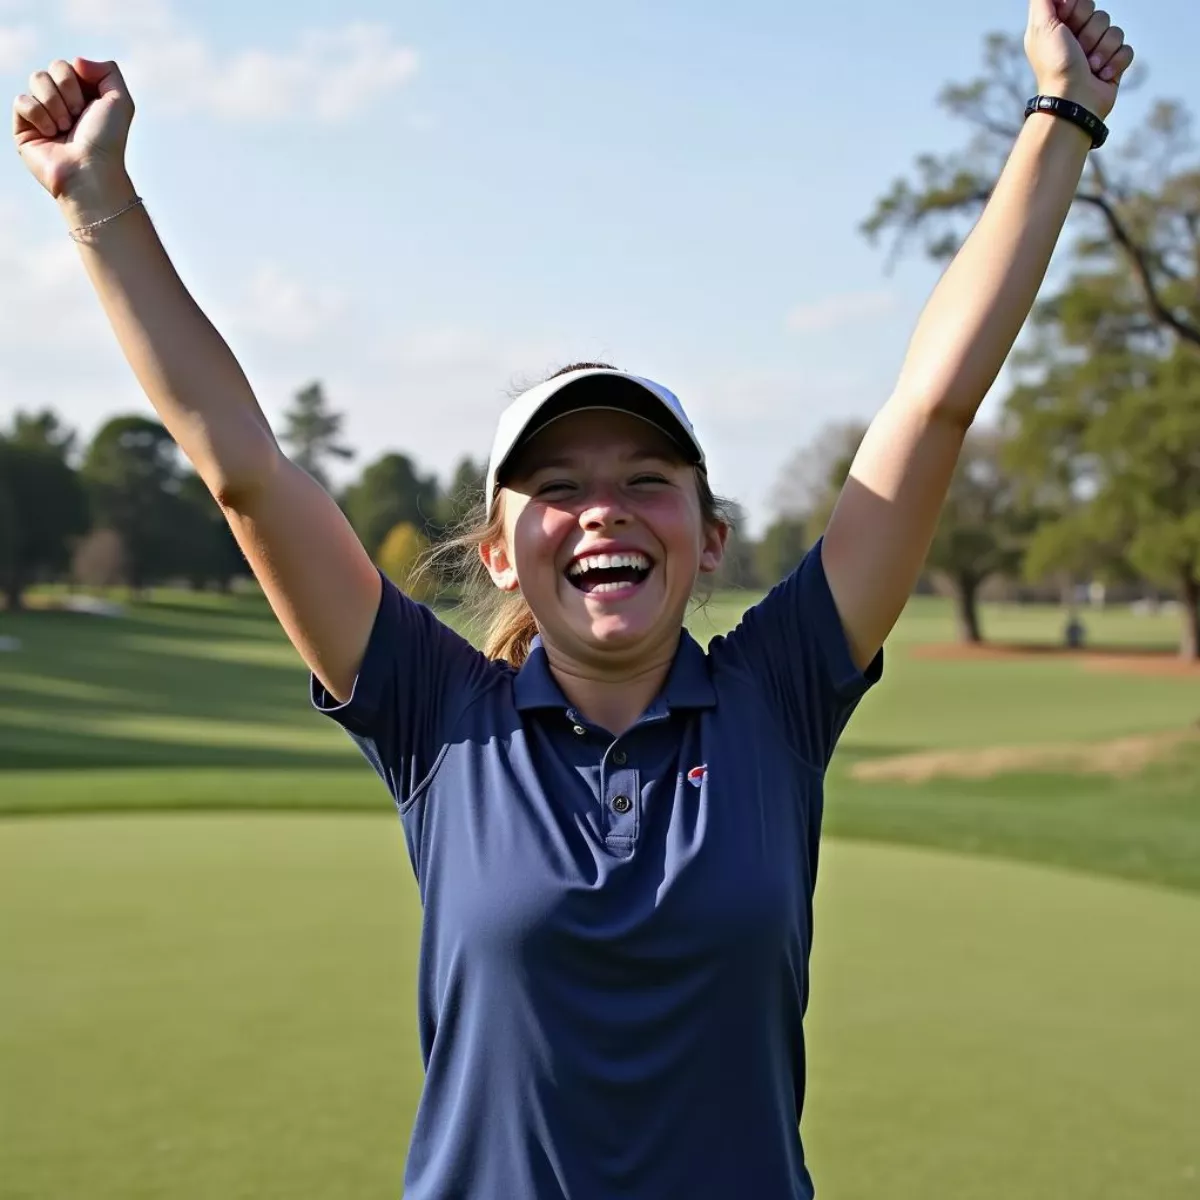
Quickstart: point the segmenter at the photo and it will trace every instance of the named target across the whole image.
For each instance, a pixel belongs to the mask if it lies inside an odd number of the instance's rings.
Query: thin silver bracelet
[[[99,227],[104,225],[114,220],[142,204],[143,200],[140,196],[136,196],[130,203],[110,215],[70,230],[68,235],[75,241],[82,242],[85,235]]]

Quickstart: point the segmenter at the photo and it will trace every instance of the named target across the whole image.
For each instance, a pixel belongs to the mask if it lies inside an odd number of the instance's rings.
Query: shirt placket
[[[607,846],[616,851],[631,852],[637,838],[640,821],[640,773],[631,760],[626,735],[608,744],[601,760],[597,796],[602,808],[601,826]],[[567,717],[572,723],[574,732],[580,737],[595,736],[603,737],[602,732],[592,726],[576,710],[568,710]]]
[[[639,772],[628,760],[628,753],[619,738],[606,752],[601,771],[601,794],[605,808],[606,843],[617,849],[631,850],[636,842],[640,820],[641,805]]]

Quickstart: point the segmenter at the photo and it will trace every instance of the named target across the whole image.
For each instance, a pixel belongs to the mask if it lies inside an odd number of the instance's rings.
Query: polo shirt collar
[[[680,642],[661,694],[652,707],[665,706],[666,710],[712,708],[716,703],[716,695],[708,669],[707,655],[686,629],[681,634]],[[519,711],[543,708],[566,710],[571,706],[553,676],[542,640],[539,636],[534,638],[527,659],[514,678],[514,701]]]

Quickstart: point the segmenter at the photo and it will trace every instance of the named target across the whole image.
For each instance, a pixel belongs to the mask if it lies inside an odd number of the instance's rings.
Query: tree
[[[860,421],[833,421],[820,429],[811,442],[795,451],[782,468],[772,489],[769,502],[774,518],[755,550],[756,571],[763,585],[771,586],[789,574],[820,536],[827,524],[867,427]]]
[[[0,523],[4,528],[0,535],[0,581],[10,610],[22,607],[24,591],[36,578],[65,570],[70,560],[72,540],[87,531],[89,521],[87,500],[78,478],[58,449],[27,436],[20,445],[10,435],[0,437]]]
[[[201,590],[211,584],[225,592],[231,591],[233,579],[247,571],[245,560],[224,516],[200,477],[189,470],[182,475],[179,488],[180,521],[176,545],[177,555],[173,570],[187,580],[195,590]]]
[[[1197,507],[1190,465],[1197,448],[1189,361],[1200,355],[1200,174],[1188,111],[1178,103],[1158,102],[1126,145],[1089,158],[1072,217],[1074,274],[1058,296],[1039,307],[1042,339],[1029,359],[1018,353],[1013,362],[1026,368],[1007,420],[1016,429],[1013,462],[1042,507],[1049,497],[1058,521],[1031,541],[1026,573],[1044,569],[1074,533],[1068,567],[1108,566],[1123,560],[1158,580],[1170,577],[1181,596],[1188,624],[1181,647],[1185,654],[1196,641],[1194,576],[1188,564],[1194,537],[1185,506]],[[988,198],[1016,135],[1032,84],[1019,40],[994,34],[985,42],[985,73],[970,83],[945,87],[940,103],[973,130],[967,146],[946,156],[922,155],[913,178],[896,180],[862,226],[869,239],[891,235],[894,256],[916,237],[930,257],[941,262],[954,254],[965,228]]]
[[[486,464],[476,461],[468,456],[460,460],[440,496],[436,509],[436,518],[433,531],[435,537],[443,537],[459,527],[482,508],[486,477]]]
[[[18,533],[15,503],[2,473],[0,473],[0,585],[3,589],[9,608],[19,608],[21,603],[21,593],[17,590],[15,603],[8,582],[15,573],[15,564],[18,548]],[[0,447],[0,472],[3,466],[3,447]]]
[[[833,421],[822,427],[811,441],[794,452],[780,471],[770,495],[769,506],[775,517],[754,549],[755,572],[762,586],[773,586],[792,571],[819,537],[827,524],[867,427],[860,420]]]
[[[1135,288],[1142,323],[1200,350],[1200,164],[1196,160],[1189,112],[1177,103],[1159,102],[1124,146],[1090,157],[1076,200],[1080,235],[1073,252],[1101,270],[1124,272]],[[985,74],[969,83],[948,85],[941,94],[940,105],[972,128],[972,137],[963,149],[942,157],[926,154],[917,159],[915,180],[897,179],[862,226],[871,240],[890,233],[895,255],[913,236],[921,236],[926,254],[944,262],[956,251],[966,224],[986,202],[1020,128],[1026,98],[1034,91],[1021,40],[994,33],[985,40]],[[1127,92],[1134,80],[1127,78],[1122,87]]]
[[[19,410],[15,414],[9,438],[13,444],[34,449],[43,449],[51,451],[64,461],[70,461],[76,442],[76,432],[62,424],[60,417],[51,410],[47,409],[36,413],[29,413]]]
[[[810,443],[794,452],[781,471],[771,494],[770,507],[777,516],[793,520],[802,519],[809,524],[811,540],[825,527],[867,428],[861,421],[835,421],[824,426]]]
[[[1083,274],[1074,278],[1059,296],[1034,311],[1033,344],[1017,361],[1029,378],[1008,398],[1007,415],[1013,434],[1008,454],[1013,467],[1055,501],[1056,517],[1042,528],[1030,546],[1027,574],[1044,567],[1056,553],[1062,563],[1111,575],[1125,566],[1176,591],[1182,603],[1181,656],[1200,659],[1200,356],[1172,334],[1148,336],[1130,316],[1129,283],[1125,276]]]
[[[439,489],[436,477],[420,475],[413,461],[405,454],[389,453],[365,468],[358,482],[347,488],[342,498],[342,506],[350,522],[369,553],[374,556],[390,531],[405,522],[427,532],[439,503]]]
[[[761,587],[756,554],[757,546],[744,532],[746,521],[745,511],[738,504],[731,504],[731,524],[721,565],[711,579],[713,586],[720,588],[751,589]]]
[[[127,578],[126,557],[120,536],[110,528],[94,529],[76,543],[72,556],[71,577],[74,582],[87,587],[100,588],[115,587]]]
[[[973,644],[984,640],[978,610],[978,590],[991,576],[1015,574],[1022,560],[1025,544],[1036,523],[1034,510],[1026,503],[1016,478],[1007,470],[1003,436],[996,430],[976,427],[968,433],[927,560],[929,569],[941,575],[951,589],[960,640]]]
[[[96,527],[115,529],[125,550],[128,585],[138,591],[170,574],[179,564],[178,540],[181,523],[185,518],[180,493],[183,473],[175,443],[161,423],[139,416],[116,416],[102,427],[88,448],[81,473],[91,499]]]
[[[376,562],[385,575],[414,600],[427,603],[432,600],[436,592],[436,584],[429,572],[420,570],[422,559],[429,547],[429,542],[413,524],[406,522],[397,525],[386,535],[376,557]]]
[[[1065,604],[1072,604],[1080,584],[1134,582],[1135,576],[1122,547],[1106,534],[1099,531],[1086,504],[1077,504],[1054,515],[1046,514],[1033,530],[1027,543],[1021,566],[1022,575],[1030,583],[1054,582]]]
[[[340,442],[344,416],[330,409],[322,385],[314,381],[295,394],[293,406],[284,414],[285,426],[280,438],[293,461],[328,490],[330,482],[324,468],[329,459],[349,460],[354,457],[354,451]]]
[[[769,525],[754,551],[756,573],[763,586],[770,587],[785,578],[800,562],[813,543],[810,533],[809,521],[803,517],[779,516]]]

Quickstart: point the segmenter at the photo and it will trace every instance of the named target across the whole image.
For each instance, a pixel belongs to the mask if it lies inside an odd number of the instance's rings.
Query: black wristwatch
[[[1044,112],[1069,121],[1085,131],[1092,139],[1093,150],[1102,147],[1110,134],[1108,128],[1102,120],[1087,109],[1075,102],[1052,96],[1039,95],[1030,99],[1026,105],[1025,114],[1026,119],[1036,112]]]

